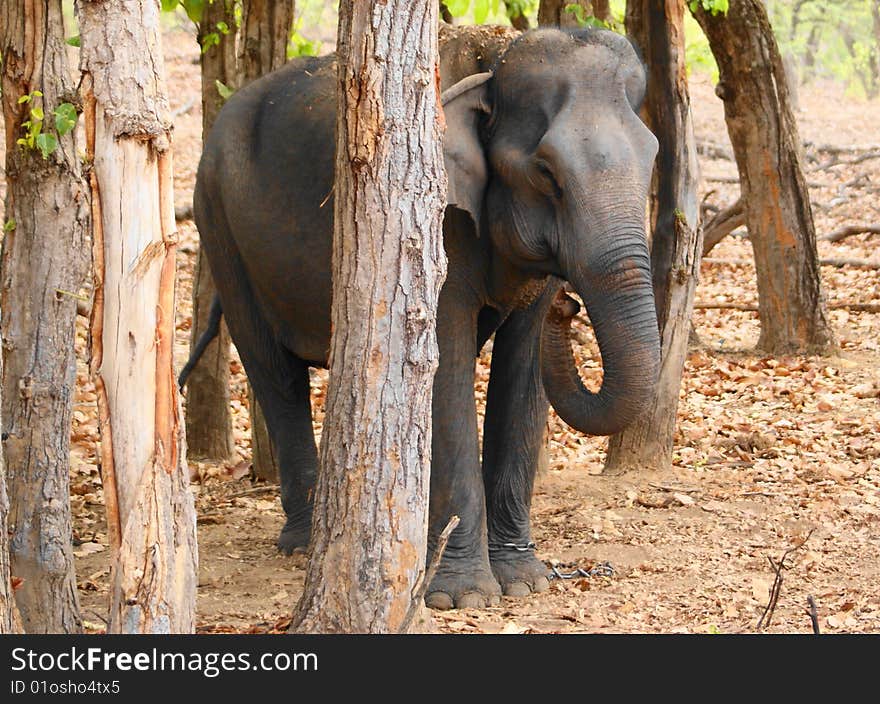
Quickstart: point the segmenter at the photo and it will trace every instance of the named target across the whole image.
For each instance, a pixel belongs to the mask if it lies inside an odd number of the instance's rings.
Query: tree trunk
[[[203,136],[207,136],[223,104],[223,99],[217,87],[218,81],[233,91],[283,65],[287,59],[287,48],[295,10],[295,0],[244,0],[241,7],[241,23],[236,33],[233,4],[219,1],[205,6],[200,31],[200,45],[206,36],[214,33],[220,41],[202,53]],[[230,337],[224,321],[217,338],[209,345],[187,384],[187,432],[190,457],[228,458],[234,449],[231,430],[229,382]],[[264,479],[277,480],[277,465],[262,414],[249,388],[253,464],[256,475]],[[206,326],[215,289],[207,260],[199,250],[196,281],[193,291],[193,322],[190,347],[195,345]],[[227,34],[217,31],[220,22],[230,29]]]
[[[570,5],[580,5],[584,10],[585,16],[590,16],[594,14],[593,3],[589,0],[540,0],[538,14],[537,18],[539,26],[578,27],[579,25],[576,17],[572,12],[566,11],[566,7]]]
[[[439,99],[439,63],[436,0],[342,0],[339,13],[337,138],[333,280],[331,372],[316,494],[310,561],[303,595],[294,618],[294,631],[393,633],[405,628],[417,581],[424,578],[431,437],[432,382],[439,358],[435,329],[439,291],[447,266],[441,238],[446,182],[440,139],[443,120]]]
[[[506,1],[505,6],[506,12],[512,26],[519,31],[526,31],[530,29],[530,23],[528,18],[521,10],[519,4],[514,5],[511,7],[512,3]],[[512,11],[516,11],[518,14],[514,15],[510,15]]]
[[[172,362],[174,326],[175,228],[170,141],[171,122],[165,90],[159,26],[159,3],[155,0],[93,0],[78,2],[88,162],[93,164],[91,172],[93,239],[94,301],[91,322],[91,370],[96,384],[101,440],[101,468],[113,558],[111,568],[111,605],[108,633],[184,633],[194,631],[197,555],[194,504],[189,489],[179,403]]]
[[[632,469],[665,469],[671,466],[673,443],[682,373],[687,350],[694,293],[698,279],[702,242],[697,191],[699,178],[696,145],[693,132],[685,57],[683,0],[629,0],[627,8],[627,31],[642,48],[648,64],[648,89],[645,108],[648,122],[658,139],[659,147],[651,198],[652,241],[651,252],[653,283],[661,341],[661,366],[659,380],[652,404],[644,414],[624,431],[610,438],[605,468],[608,473],[618,473]]]
[[[244,0],[242,8],[237,86],[241,87],[282,66],[287,60],[287,47],[295,12],[295,0]],[[249,386],[252,463],[255,476],[266,481],[278,482],[279,477],[279,467],[262,411],[252,391]]]
[[[699,9],[694,14],[706,34],[719,67],[720,81],[715,92],[723,99],[728,130],[737,162],[749,236],[754,251],[758,283],[761,330],[758,348],[776,354],[799,351],[826,352],[833,344],[833,336],[825,315],[811,205],[802,169],[797,125],[791,109],[782,61],[761,0],[731,0],[728,14],[714,16]]]
[[[21,625],[17,613],[15,602],[10,563],[8,523],[9,507],[8,497],[6,489],[6,477],[2,445],[0,445],[0,635],[17,633],[21,633]],[[0,355],[0,376],[2,376],[2,355]],[[2,407],[2,389],[0,389],[0,407]]]
[[[186,405],[186,424],[188,456],[194,459],[208,458],[223,461],[230,457],[234,449],[230,404],[230,337],[226,324],[222,321],[218,335],[209,345],[187,380]],[[208,47],[201,54],[203,138],[207,136],[224,102],[218,86],[218,82],[233,90],[237,87],[236,54],[236,25],[232,3],[225,0],[204,4],[202,21],[199,30],[199,45]],[[207,326],[211,304],[216,292],[207,259],[200,250],[197,258],[192,297],[192,319],[190,345],[192,350]],[[218,43],[208,45],[208,35],[217,37]],[[218,28],[224,22],[229,33],[221,32]]]
[[[75,633],[81,630],[71,539],[69,492],[70,428],[75,379],[75,326],[77,297],[88,272],[86,229],[88,222],[88,200],[73,130],[59,137],[53,113],[62,103],[75,102],[75,86],[68,69],[61,0],[27,0],[4,3],[0,20],[2,39],[2,95],[6,134],[7,224],[2,256],[2,326],[4,363],[2,415],[10,501],[11,556],[12,572],[24,581],[15,595],[25,630],[30,633]],[[32,111],[44,110],[41,134],[57,136],[57,146],[45,159],[38,148],[16,143],[27,131],[22,122],[37,120]]]

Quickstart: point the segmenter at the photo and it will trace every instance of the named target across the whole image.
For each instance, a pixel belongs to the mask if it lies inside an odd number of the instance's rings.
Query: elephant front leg
[[[428,545],[428,562],[436,548],[438,537],[453,515],[459,516],[461,522],[451,535],[438,570],[427,592],[426,603],[430,608],[441,609],[473,607],[479,608],[499,602],[501,591],[490,567],[487,542],[485,498],[482,478],[480,473],[476,407],[474,393],[475,327],[452,326],[438,329],[438,340],[440,347],[440,363],[433,386],[433,428]],[[449,325],[449,316],[440,318]]]
[[[530,529],[530,510],[534,481],[542,449],[549,405],[542,385],[540,373],[540,335],[542,323],[557,287],[552,286],[526,309],[514,311],[496,333],[495,337],[484,427],[483,456],[483,472],[488,510],[488,539],[492,569],[506,596],[521,596],[546,590],[549,585],[547,567],[536,557]]]

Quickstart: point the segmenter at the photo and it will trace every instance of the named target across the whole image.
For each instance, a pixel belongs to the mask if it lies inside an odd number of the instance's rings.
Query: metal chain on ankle
[[[551,572],[548,579],[571,579],[579,577],[584,577],[588,578],[595,577],[611,577],[616,573],[610,562],[602,562],[589,569],[578,568],[571,572],[561,572],[557,566],[550,566]]]
[[[496,543],[490,543],[488,549],[490,553],[495,552],[509,551],[524,552],[535,551],[537,547],[535,543],[530,541],[529,543],[518,544],[511,542],[498,544]]]

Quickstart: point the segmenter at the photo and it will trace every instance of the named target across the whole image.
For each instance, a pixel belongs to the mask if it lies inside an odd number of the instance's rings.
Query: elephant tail
[[[183,389],[189,376],[210,343],[218,336],[220,329],[220,325],[223,313],[219,295],[215,294],[210,307],[207,325],[201,336],[193,349],[189,359],[183,368],[178,378],[179,389]]]

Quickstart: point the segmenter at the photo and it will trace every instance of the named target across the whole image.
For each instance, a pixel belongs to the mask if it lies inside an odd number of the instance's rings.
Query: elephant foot
[[[463,560],[449,561],[444,559],[431,583],[425,598],[425,603],[429,608],[437,610],[446,610],[454,608],[483,608],[500,603],[501,590],[497,581],[490,570],[480,563],[467,563]]]
[[[280,534],[276,544],[279,551],[286,555],[291,555],[297,550],[304,550],[308,548],[311,530],[311,520],[304,522],[295,522],[288,521],[285,525]]]
[[[544,563],[537,559],[532,552],[505,551],[491,554],[491,564],[492,570],[500,585],[505,596],[518,597],[528,596],[529,594],[543,592],[549,588],[549,570]]]

